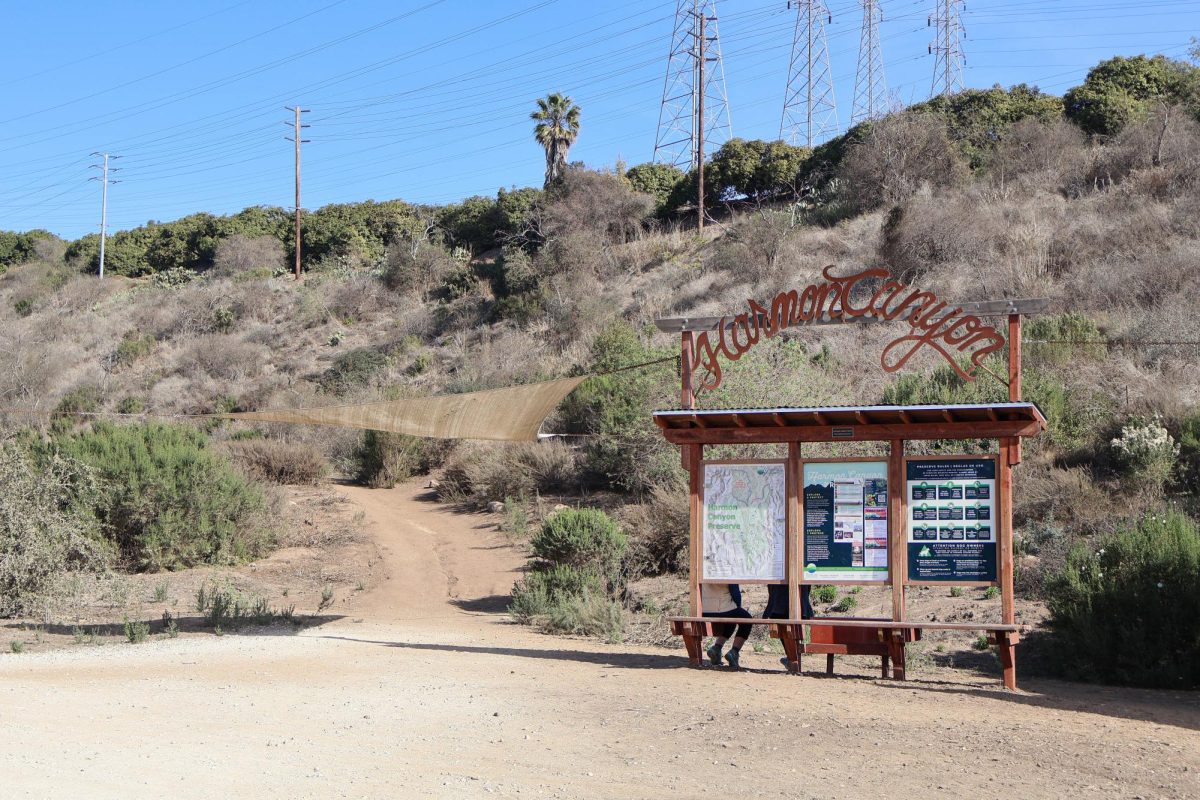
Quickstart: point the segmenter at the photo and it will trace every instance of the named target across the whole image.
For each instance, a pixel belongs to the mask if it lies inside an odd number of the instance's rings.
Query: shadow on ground
[[[686,661],[677,655],[666,655],[620,652],[597,652],[562,649],[543,649],[508,647],[496,647],[375,640],[351,637],[330,635],[321,638],[335,639],[358,643],[412,650],[527,658],[543,660],[564,661],[632,669],[676,669],[686,665]]]
[[[344,615],[329,614],[325,615],[296,615],[289,619],[275,618],[268,622],[243,621],[238,624],[224,627],[221,632],[257,636],[288,636],[344,619]],[[62,624],[37,624],[29,622],[13,622],[5,624],[2,628],[12,631],[28,631],[48,634],[73,636],[77,638],[94,637],[126,637],[126,621],[116,622]],[[205,615],[175,616],[171,618],[178,633],[216,633],[216,629]],[[148,635],[156,635],[168,633],[169,623],[165,619],[147,620],[133,619],[133,623],[144,622],[149,626]]]
[[[513,597],[509,595],[492,595],[476,598],[450,598],[450,604],[462,610],[475,613],[482,613],[499,615],[506,614]]]

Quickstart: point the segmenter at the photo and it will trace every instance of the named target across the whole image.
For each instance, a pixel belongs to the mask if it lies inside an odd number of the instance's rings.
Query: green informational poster
[[[786,581],[786,469],[783,463],[705,463],[704,469],[703,510],[702,514],[703,578],[707,580],[744,581]]]
[[[888,578],[888,466],[886,461],[803,462],[804,537],[803,578],[809,582],[886,582]]]
[[[911,460],[906,462],[908,581],[914,583],[945,582],[995,582],[997,573],[996,459],[964,457]]]

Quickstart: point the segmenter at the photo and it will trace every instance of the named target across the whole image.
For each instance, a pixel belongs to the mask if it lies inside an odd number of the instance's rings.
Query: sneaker
[[[789,660],[786,656],[782,656],[779,660],[782,665],[786,668],[790,668],[790,664]]]
[[[706,649],[706,651],[711,665],[718,666],[721,664],[721,648],[715,644]]]
[[[729,666],[736,670],[739,669],[740,652],[736,649],[732,649],[726,654],[725,658]]]

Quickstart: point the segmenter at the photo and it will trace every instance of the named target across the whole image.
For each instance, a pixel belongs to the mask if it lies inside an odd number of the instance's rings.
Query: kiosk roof
[[[1046,419],[1035,404],[1026,402],[990,404],[826,407],[822,408],[688,409],[655,411],[653,418],[667,439],[675,444],[722,444],[802,441],[878,441],[898,439],[972,439],[1033,436],[1046,429]]]

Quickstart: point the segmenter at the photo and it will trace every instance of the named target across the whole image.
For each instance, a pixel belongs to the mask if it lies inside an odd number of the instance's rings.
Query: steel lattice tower
[[[879,31],[882,20],[882,10],[878,0],[860,0],[863,10],[863,17],[852,114],[852,124],[882,116],[886,110],[886,84],[883,61],[879,37]]]
[[[678,0],[660,111],[653,161],[665,163],[687,170],[695,169],[700,148],[699,138],[702,130],[706,144],[717,146],[732,137],[731,122],[717,23],[716,0]],[[699,40],[702,16],[704,20],[704,67],[701,71]],[[702,127],[698,116],[702,107],[704,116]],[[699,86],[701,73],[704,86]]]
[[[796,8],[797,14],[779,138],[793,144],[801,144],[811,147],[837,134],[838,123],[825,27],[831,18],[824,0],[790,0],[788,8]]]
[[[929,47],[929,53],[935,55],[931,97],[954,94],[964,89],[963,70],[965,54],[962,48],[962,40],[965,36],[965,30],[961,18],[961,11],[965,4],[965,0],[937,0],[936,10],[927,20],[928,25],[937,27],[936,39]]]

